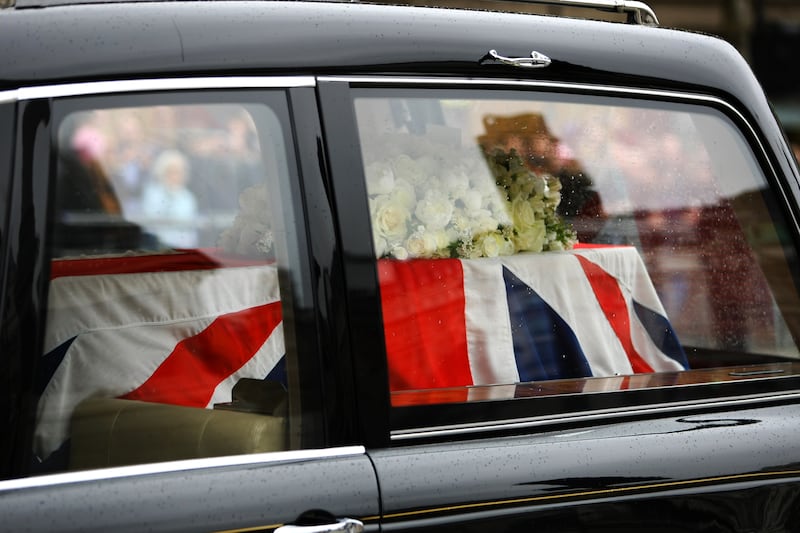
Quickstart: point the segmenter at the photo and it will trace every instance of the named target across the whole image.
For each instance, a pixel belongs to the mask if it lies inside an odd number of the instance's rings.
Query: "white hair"
[[[189,160],[183,153],[175,149],[167,149],[160,153],[153,165],[152,171],[154,176],[159,180],[163,179],[168,169],[174,165],[179,165],[183,171],[183,173],[188,179],[189,169]]]

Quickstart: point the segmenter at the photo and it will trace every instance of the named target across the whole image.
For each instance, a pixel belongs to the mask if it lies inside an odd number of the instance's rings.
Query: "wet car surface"
[[[630,23],[490,11],[346,3],[269,1],[76,3],[23,1],[0,12],[0,153],[0,406],[5,426],[0,443],[0,530],[17,531],[502,531],[537,527],[544,531],[794,531],[800,492],[797,412],[800,318],[797,164],[760,86],[742,56],[717,38],[659,27],[651,10],[639,2],[599,2],[601,9],[625,11]]]

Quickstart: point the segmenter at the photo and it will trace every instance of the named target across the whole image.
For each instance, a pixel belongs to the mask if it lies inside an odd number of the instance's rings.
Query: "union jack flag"
[[[212,407],[214,403],[231,402],[231,389],[241,377],[281,379],[284,340],[276,266],[246,262],[232,268],[217,268],[218,263],[199,253],[177,254],[54,261],[52,266],[45,349],[40,367],[39,400],[34,445],[35,454],[43,460],[62,446],[67,437],[70,417],[78,403],[90,397],[133,399],[196,407]]]
[[[379,269],[391,387],[395,391],[502,384],[559,379],[623,375],[688,369],[688,362],[636,248],[628,247],[602,247],[560,252],[467,260],[453,259],[397,261],[381,261]]]

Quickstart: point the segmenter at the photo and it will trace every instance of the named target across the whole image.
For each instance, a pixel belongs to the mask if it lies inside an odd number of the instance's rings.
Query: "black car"
[[[0,531],[732,531],[797,531],[800,526],[800,177],[794,157],[756,77],[732,46],[714,37],[658,27],[655,14],[644,3],[619,0],[554,3],[593,9],[580,18],[466,9],[277,0],[100,2],[20,0],[0,13],[0,315]]]

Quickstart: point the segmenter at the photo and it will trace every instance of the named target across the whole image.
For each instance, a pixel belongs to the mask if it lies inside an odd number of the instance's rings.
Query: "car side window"
[[[795,375],[798,368],[798,292],[792,273],[797,261],[778,199],[747,139],[731,118],[713,105],[688,98],[669,101],[533,92],[450,91],[354,89],[354,108],[359,132],[379,277],[393,406],[406,406],[716,383]]]
[[[225,102],[217,99],[184,103],[174,97],[162,102],[156,94],[130,106],[98,100],[66,110],[57,126],[53,239],[44,353],[39,369],[40,396],[33,442],[36,471],[52,472],[290,449],[289,392],[284,333],[285,302],[282,298],[282,272],[292,268],[281,260],[287,232],[280,231],[280,186],[289,180],[285,124],[277,113],[281,104]]]

